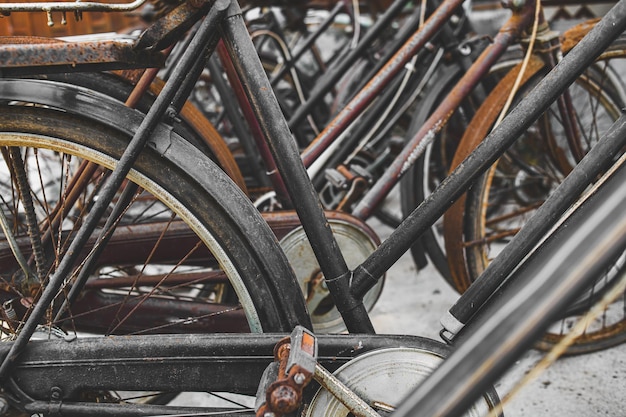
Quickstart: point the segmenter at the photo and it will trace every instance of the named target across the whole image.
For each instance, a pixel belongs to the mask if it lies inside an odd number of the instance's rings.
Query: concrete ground
[[[603,416],[626,416],[626,344],[611,349],[581,356],[561,358],[544,373],[527,386],[504,409],[506,417],[574,416],[580,417]],[[388,273],[382,294],[372,313],[373,322],[378,333],[392,333],[420,335],[440,340],[438,335],[440,330],[439,319],[456,300],[457,295],[432,266],[417,272],[410,255],[406,254]],[[530,351],[520,359],[513,369],[495,386],[501,398],[542,356],[540,352]]]

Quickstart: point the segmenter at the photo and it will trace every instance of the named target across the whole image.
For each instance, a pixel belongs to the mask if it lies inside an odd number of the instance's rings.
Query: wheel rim
[[[254,331],[260,331],[262,327],[259,318],[235,267],[218,242],[204,226],[199,223],[189,211],[163,189],[159,187],[143,175],[134,170],[129,174],[128,178],[145,189],[151,189],[151,195],[166,202],[177,218],[182,220],[191,227],[194,233],[201,237],[210,250],[215,256],[223,271],[231,278],[232,284],[239,297],[251,327]],[[76,156],[62,153],[69,149],[74,149],[76,153],[97,162],[108,169],[114,165],[114,160],[105,155],[84,147],[80,147],[76,144],[64,143],[55,138],[53,143],[48,139],[40,136],[30,135],[5,134],[2,138],[3,144],[18,144],[28,147],[38,148],[36,164],[41,168],[43,159],[51,156],[58,161],[59,166],[64,165],[65,177],[71,176],[72,167],[66,162],[73,158],[72,166],[76,166]],[[101,273],[102,279],[106,279],[121,272],[110,270]],[[40,195],[38,200],[51,202],[48,196],[52,193],[48,192]],[[171,266],[169,274],[177,273],[176,269],[181,267]],[[170,290],[166,297],[176,297]],[[145,277],[150,274],[144,267],[143,272]],[[82,201],[82,206],[88,206],[88,201]],[[142,267],[134,266],[131,268],[135,270]],[[130,289],[123,289],[122,292],[130,292]],[[53,168],[48,163],[50,173]],[[107,266],[101,266],[101,272]],[[158,274],[163,277],[167,273]],[[138,293],[145,293],[137,289]],[[150,214],[154,219],[155,214]],[[149,201],[153,197],[147,197]],[[162,210],[161,206],[157,210]],[[177,291],[182,291],[181,287]],[[98,287],[97,283],[94,287]]]

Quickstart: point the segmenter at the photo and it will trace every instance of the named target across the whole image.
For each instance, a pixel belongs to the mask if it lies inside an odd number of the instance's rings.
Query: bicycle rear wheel
[[[31,339],[59,340],[106,335],[134,335],[176,333],[285,332],[300,322],[310,326],[306,305],[289,264],[272,232],[246,197],[217,166],[186,141],[174,134],[168,134],[160,147],[158,135],[142,153],[111,205],[124,201],[123,208],[114,219],[114,229],[107,240],[98,241],[106,222],[100,222],[76,260],[61,289],[46,307],[46,313]],[[4,101],[0,106],[1,193],[0,209],[4,222],[0,237],[1,257],[0,318],[1,340],[13,340],[21,331],[40,295],[63,257],[68,256],[67,248],[129,140],[128,133],[64,111],[26,102]],[[161,404],[169,402],[178,393],[103,391],[85,388],[71,399],[89,402]],[[83,276],[87,278],[82,288],[76,283]],[[97,261],[90,265],[88,258],[94,254]],[[81,290],[70,301],[75,286]]]
[[[149,146],[129,175],[125,187],[138,186],[115,221],[116,227],[105,247],[96,243],[96,237],[101,231],[102,221],[75,263],[76,267],[51,305],[45,323],[40,323],[44,333],[67,332],[103,335],[112,334],[260,331],[287,331],[300,322],[309,323],[305,305],[292,272],[272,233],[246,198],[216,166],[187,143],[173,135],[166,147]],[[124,132],[57,110],[34,106],[3,105],[0,117],[2,156],[2,210],[8,226],[2,236],[2,297],[5,319],[3,329],[10,337],[19,332],[22,322],[55,268],[90,206],[98,197],[98,191],[129,139]],[[90,268],[84,289],[64,313],[59,309],[89,254],[98,250],[100,254],[94,267]],[[82,172],[82,186],[75,185]]]

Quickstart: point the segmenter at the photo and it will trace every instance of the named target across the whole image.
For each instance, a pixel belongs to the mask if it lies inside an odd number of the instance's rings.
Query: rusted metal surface
[[[157,223],[126,225],[118,227],[99,259],[99,266],[108,265],[135,265],[143,263],[151,255],[154,263],[174,263],[186,256],[198,242],[198,237],[188,226],[181,221],[166,223]],[[272,213],[263,213],[263,217],[269,224],[277,238],[281,239],[295,228],[301,226],[297,214],[293,211]],[[368,225],[345,213],[339,212],[327,212],[328,218],[352,224],[369,236],[378,243],[379,239],[375,233]],[[187,259],[188,264],[203,265],[210,265],[215,264],[215,258],[205,249],[197,249]],[[11,251],[7,244],[3,242],[0,246],[0,270],[4,272],[9,271],[16,266]],[[20,250],[28,257],[31,252],[29,241],[23,238],[18,240]],[[83,249],[84,255],[93,249],[94,242],[92,238]],[[193,280],[198,278],[192,275],[187,275],[187,280]],[[159,249],[154,252],[154,245],[159,240]],[[183,277],[173,278],[179,282]],[[219,279],[218,275],[210,279]],[[110,281],[115,286],[116,282]]]
[[[408,40],[392,58],[340,113],[335,117],[301,155],[305,166],[309,167],[320,155],[356,118],[378,95],[387,84],[404,66],[415,53],[424,46],[429,39],[434,35],[463,2],[459,0],[445,0],[418,31],[412,36]]]
[[[137,49],[145,49],[160,50],[168,46],[183,36],[185,32],[191,28],[199,19],[203,17],[214,2],[214,1],[195,0],[186,2],[175,8],[162,18],[157,21],[142,33],[136,45]]]
[[[318,351],[317,340],[313,334],[302,327],[297,325],[289,338],[284,338],[277,343],[274,349],[274,364],[270,366],[272,370],[270,374],[274,379],[274,371],[278,369],[273,382],[270,378],[260,385],[264,389],[259,392],[257,400],[260,404],[256,408],[256,417],[263,417],[271,416],[278,417],[294,412],[302,405],[303,391],[312,379],[316,368]]]
[[[244,118],[246,121],[255,144],[267,171],[266,174],[270,181],[278,199],[285,208],[290,208],[292,205],[282,177],[276,166],[275,161],[271,153],[260,125],[256,117],[251,103],[248,99],[234,65],[222,40],[217,47],[217,52],[236,99],[239,105]]]
[[[158,67],[164,64],[163,55],[134,50],[132,41],[112,40],[68,42],[50,42],[47,38],[31,37],[20,37],[11,39],[17,43],[0,45],[0,67],[5,73],[9,68],[46,67],[47,72],[58,68],[64,71],[84,65],[91,65],[106,64],[111,68],[124,68],[140,66]]]
[[[141,26],[136,16],[109,14],[96,12],[87,14],[80,20],[69,19],[63,24],[63,19],[60,13],[53,13],[50,21],[44,13],[14,13],[7,17],[3,17],[0,21],[0,36],[27,36],[60,37],[97,33],[118,32]]]
[[[61,40],[52,38],[48,38],[29,36],[5,36],[0,38],[0,45],[29,45],[35,43],[43,43],[47,44],[58,43],[62,42]]]
[[[242,332],[248,332],[249,328],[243,309],[237,305],[226,305],[219,303],[212,303],[201,299],[194,301],[173,298],[140,296],[130,297],[125,293],[117,294],[99,291],[87,291],[72,305],[71,318],[78,329],[106,333],[111,331],[111,323],[115,322],[116,318],[123,318],[122,323],[116,328],[115,333],[124,334],[135,332],[150,333],[150,329],[156,333],[198,333],[217,332],[221,333]]]
[[[515,69],[511,70],[486,99],[473,118],[460,142],[451,164],[451,170],[457,167],[474,149],[486,136],[499,114],[517,77],[520,69],[518,65]],[[458,291],[463,292],[470,284],[465,263],[463,240],[463,221],[466,197],[464,193],[446,212],[444,216],[444,235],[446,251],[453,280]],[[534,57],[529,63],[523,79],[524,83],[545,65],[540,58]]]
[[[562,34],[561,38],[561,47],[564,52],[571,50],[593,27],[600,19],[589,20],[574,26]]]
[[[483,103],[466,130],[464,135],[460,142],[451,165],[451,170],[458,166],[486,136],[501,111],[520,70],[519,64],[509,72]],[[444,236],[446,251],[452,276],[456,289],[461,292],[465,291],[471,283],[466,267],[465,261],[463,239],[463,215],[465,208],[466,195],[464,195],[444,214]],[[580,24],[565,32],[561,39],[561,46],[563,53],[567,53],[592,28],[595,21]],[[522,79],[522,83],[526,82],[540,70],[545,64],[543,60],[537,56],[532,56]]]
[[[117,3],[91,2],[24,2],[6,3],[0,4],[0,12],[6,13],[17,12],[33,12],[40,11],[44,12],[53,11],[107,11],[111,12],[115,11],[120,12],[135,10],[146,2],[146,0],[135,0],[134,2],[126,3]]]
[[[376,183],[360,202],[353,211],[354,216],[364,219],[368,218],[391,190],[397,181],[425,151],[428,144],[432,142],[451,116],[461,103],[488,72],[492,66],[506,50],[509,46],[533,20],[535,7],[533,2],[528,2],[523,10],[515,11],[499,31],[492,44],[488,46],[422,126],[385,171]]]

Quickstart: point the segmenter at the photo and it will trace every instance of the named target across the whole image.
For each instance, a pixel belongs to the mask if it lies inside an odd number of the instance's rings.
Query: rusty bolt
[[[271,394],[271,399],[270,403],[273,404],[271,408],[280,414],[286,414],[295,411],[298,407],[299,400],[299,396],[293,388],[289,386],[283,385],[274,390]]]

